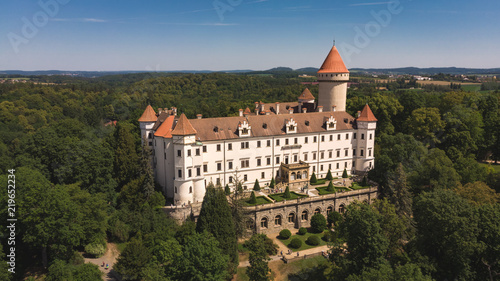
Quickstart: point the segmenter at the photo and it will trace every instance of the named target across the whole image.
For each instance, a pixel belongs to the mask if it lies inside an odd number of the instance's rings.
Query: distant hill
[[[454,75],[489,74],[500,74],[500,68],[491,68],[487,69],[477,68],[438,67],[425,68],[408,67],[402,68],[353,68],[349,70],[354,73],[385,74],[389,74],[402,75],[406,74],[413,75],[429,75],[441,73]],[[33,71],[11,70],[0,70],[0,75],[20,75],[24,76],[43,75],[56,75],[73,76],[91,78],[113,75],[151,73],[150,71],[136,71],[132,70],[124,71],[67,71],[55,70]],[[287,67],[277,67],[267,70],[229,70],[223,71],[201,70],[158,71],[153,73],[208,73],[217,72],[241,74],[259,74],[288,75],[292,76],[296,74],[299,75],[304,74],[311,75],[315,75],[319,68],[309,67],[294,69]]]

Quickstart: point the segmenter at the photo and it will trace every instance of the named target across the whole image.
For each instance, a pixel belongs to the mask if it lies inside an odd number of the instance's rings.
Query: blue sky
[[[489,0],[469,1],[389,0],[317,1],[275,0],[189,0],[184,1],[114,0],[19,0],[15,1],[2,1],[0,12],[0,70],[14,69],[25,70],[220,70],[247,69],[262,70],[280,66],[296,68],[307,67],[319,67],[328,53],[334,39],[348,68],[359,67],[369,68],[400,67],[445,67],[449,66],[487,68],[500,67],[500,1]]]

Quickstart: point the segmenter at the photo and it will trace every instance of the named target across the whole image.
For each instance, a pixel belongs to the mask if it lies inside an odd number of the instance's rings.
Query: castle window
[[[221,183],[220,178],[217,178],[216,181],[216,186],[221,186]]]
[[[243,128],[242,130],[242,134],[245,135],[246,135],[250,132],[249,131],[247,128]]]
[[[177,156],[180,157],[181,157],[181,150],[177,150]]]
[[[372,151],[370,148],[368,151],[368,156],[371,157],[372,155]]]
[[[230,175],[228,180],[230,184],[231,183],[233,182],[233,177],[231,176]]]
[[[208,166],[209,165],[205,164],[204,163],[203,168],[204,173],[207,173],[208,171]]]
[[[190,169],[188,169],[188,178],[191,178],[192,176],[192,170]]]
[[[261,158],[257,159],[257,166],[261,166],[261,159],[259,159]]]
[[[339,167],[339,163],[336,163],[336,168],[338,171]]]
[[[339,208],[339,213],[343,214],[345,211],[345,205],[343,204],[341,204]]]
[[[280,226],[282,223],[281,215],[277,215],[275,218],[275,224],[276,226]]]
[[[191,155],[191,151],[189,148],[187,151],[187,156],[190,157]]]
[[[305,157],[303,157],[304,161],[308,161],[308,154],[306,153],[305,152],[303,156]]]
[[[285,139],[285,145],[289,145],[289,139]]]
[[[280,141],[278,138],[276,141],[276,146],[279,146],[280,145]]]
[[[221,151],[221,145],[219,144],[217,144],[217,152]]]
[[[330,159],[333,158],[333,151],[329,151],[329,157]]]
[[[316,166],[313,166],[313,172],[316,172]]]
[[[241,168],[249,168],[249,159],[244,159],[246,160],[241,160]]]
[[[271,165],[271,158],[269,157],[266,158],[266,163],[267,165]]]
[[[192,186],[189,187],[189,192],[190,194],[193,193]]]
[[[364,139],[364,134],[361,134],[361,139],[364,140],[365,138]]]
[[[337,150],[337,156],[335,157],[339,158],[340,156],[340,150]]]
[[[268,228],[268,222],[267,217],[266,219],[265,217],[261,219],[261,228]]]
[[[313,142],[316,143],[317,141],[317,137],[315,135],[313,138]]]
[[[195,155],[198,156],[200,155],[200,150],[198,147],[195,151]]]
[[[353,149],[353,156],[356,156],[356,149]]]
[[[294,162],[298,162],[298,156],[296,153],[294,156]]]
[[[304,210],[301,215],[301,219],[304,221],[307,221],[308,219],[308,212],[305,210]]]
[[[174,193],[178,193],[178,190],[176,185],[174,188]]]
[[[362,149],[360,152],[360,156],[364,156],[364,151]]]
[[[275,166],[276,165],[280,164],[280,158],[278,155],[276,158]]]
[[[350,139],[349,138],[349,134],[346,134],[346,140]]]
[[[148,133],[148,139],[152,139],[152,133]]]
[[[181,178],[182,176],[182,170],[178,170],[178,177]]]
[[[285,164],[289,164],[289,158],[287,154],[284,158],[285,162]]]
[[[265,172],[261,172],[261,179],[264,179],[265,177]]]
[[[348,154],[348,149],[346,149],[345,151],[345,155],[347,158]]]
[[[248,181],[247,175],[245,173],[244,178],[245,183],[247,181]]]
[[[333,209],[331,206],[327,208],[327,215],[331,213],[332,213]]]
[[[200,176],[201,174],[201,169],[202,168],[198,167],[197,166],[196,171],[197,176]]]
[[[207,151],[207,147],[205,144],[203,147],[203,152],[206,153]]]
[[[294,144],[298,144],[298,138],[294,138]]]
[[[290,213],[288,216],[288,223],[294,223],[295,219],[295,215],[294,213]]]
[[[271,145],[271,140],[267,140],[267,147],[270,147]]]
[[[316,152],[313,152],[313,160],[316,160]]]
[[[325,170],[323,169],[323,165],[320,165],[320,171],[321,171]]]
[[[232,149],[232,145],[230,142],[228,145],[228,150],[231,151]]]
[[[347,168],[348,164],[348,162],[345,162],[345,163],[344,167]]]
[[[231,170],[233,169],[233,163],[234,162],[230,161],[228,163],[228,169]]]
[[[306,145],[308,142],[308,137],[305,137],[304,142]]]
[[[353,139],[356,139],[357,137],[357,133],[353,133]]]
[[[261,141],[257,141],[257,147],[260,148],[261,146]]]
[[[325,140],[325,136],[321,136],[321,142],[324,142]]]
[[[337,140],[341,140],[341,135],[339,133],[337,136]]]
[[[330,141],[333,141],[333,135],[330,135],[329,139],[330,137]]]
[[[219,161],[219,163],[217,163],[217,171],[221,171],[222,169],[222,165]]]
[[[149,142],[149,146],[152,146],[153,143],[151,142]]]
[[[314,214],[319,214],[320,213],[320,209],[318,207],[316,210],[315,208]]]
[[[372,140],[372,134],[370,134],[369,137],[370,140]]]

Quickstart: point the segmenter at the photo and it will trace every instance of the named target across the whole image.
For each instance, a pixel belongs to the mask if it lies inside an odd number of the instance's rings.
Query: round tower
[[[345,66],[339,53],[336,47],[334,45],[317,73],[317,77],[319,84],[318,106],[323,106],[323,111],[345,111],[346,104],[347,86],[349,79],[349,72]]]
[[[157,117],[156,113],[153,108],[149,104],[141,116],[138,120],[140,125],[141,135],[141,144],[144,145],[148,145],[152,148],[153,134],[154,134],[153,129],[154,125],[156,122],[158,117]]]

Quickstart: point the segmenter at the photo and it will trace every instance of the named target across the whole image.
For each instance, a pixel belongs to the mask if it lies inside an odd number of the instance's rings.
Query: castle
[[[244,189],[251,189],[256,179],[263,185],[268,185],[272,179],[296,187],[305,186],[313,172],[320,178],[325,177],[329,169],[333,176],[341,176],[344,169],[350,174],[363,174],[374,166],[374,144],[376,124],[377,120],[367,104],[354,118],[345,111],[347,89],[349,74],[336,47],[334,45],[317,73],[319,88],[318,102],[307,88],[299,96],[297,102],[267,104],[257,101],[253,112],[248,108],[239,110],[239,117],[203,118],[199,114],[196,119],[188,119],[183,113],[178,117],[176,108],[166,109],[159,109],[157,114],[150,105],[146,108],[139,120],[143,144],[152,147],[155,179],[162,187],[166,197],[172,199],[176,206],[201,202],[205,194],[205,188],[209,182],[223,186],[227,184],[234,190],[236,180],[241,181]]]

